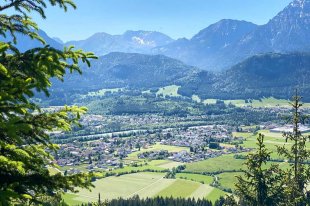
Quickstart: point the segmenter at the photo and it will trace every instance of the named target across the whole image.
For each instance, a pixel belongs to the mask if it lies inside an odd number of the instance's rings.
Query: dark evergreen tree
[[[300,128],[300,124],[304,122],[309,117],[302,115],[301,110],[302,105],[301,101],[302,97],[298,96],[297,89],[295,94],[292,99],[291,105],[293,109],[292,114],[290,121],[293,126],[293,131],[284,133],[283,135],[286,139],[287,142],[291,142],[292,146],[289,148],[285,146],[278,147],[278,153],[284,157],[290,164],[290,168],[286,172],[285,182],[286,186],[285,191],[287,195],[287,205],[302,206],[307,205],[308,193],[309,189],[307,189],[310,179],[310,169],[309,164],[305,164],[309,160],[310,152],[307,148],[306,143],[309,139],[309,136],[302,135]]]
[[[257,139],[258,143],[257,142],[258,147],[256,152],[248,155],[245,164],[247,166],[247,170],[244,170],[244,176],[237,176],[238,181],[236,185],[236,193],[242,202],[249,206],[264,206],[279,205],[283,202],[284,198],[282,178],[282,173],[277,164],[273,164],[273,165],[269,167],[266,165],[268,160],[270,160],[270,156],[271,152],[268,151],[264,143],[264,135],[260,134]]]

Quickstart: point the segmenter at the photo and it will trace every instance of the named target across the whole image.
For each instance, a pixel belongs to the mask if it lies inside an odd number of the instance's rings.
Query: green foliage
[[[50,141],[49,132],[57,130],[70,131],[72,124],[78,124],[78,120],[82,114],[86,112],[86,108],[73,106],[73,107],[64,106],[53,112],[47,113],[37,105],[30,102],[29,98],[34,96],[34,92],[42,92],[48,96],[48,89],[51,85],[51,78],[62,80],[67,70],[71,72],[76,71],[81,73],[78,63],[86,63],[89,67],[89,60],[96,57],[91,53],[85,53],[80,50],[74,50],[72,46],[61,51],[50,47],[46,45],[23,52],[19,51],[11,42],[0,42],[0,157],[0,204],[4,205],[27,204],[37,204],[48,201],[52,205],[53,201],[59,202],[60,194],[63,190],[75,191],[75,186],[86,187],[91,186],[90,175],[84,174],[65,176],[59,173],[53,175],[49,174],[48,166],[57,167],[53,163],[53,153],[59,148]],[[14,36],[14,44],[19,40],[14,35],[19,33],[44,42],[37,33],[37,25],[30,19],[29,13],[36,12],[45,19],[44,9],[49,5],[58,6],[67,11],[68,6],[75,7],[72,1],[68,0],[14,0],[1,2],[0,9],[0,34],[4,36],[9,33]],[[8,15],[3,13],[10,8],[14,14]]]
[[[310,167],[308,163],[310,153],[307,149],[307,140],[309,140],[309,136],[302,135],[299,127],[308,117],[301,114],[300,108],[302,107],[301,99],[296,90],[296,93],[291,104],[293,110],[290,120],[293,126],[293,131],[285,133],[283,135],[287,142],[291,142],[290,147],[286,146],[278,146],[277,149],[278,155],[289,163],[289,167],[285,169],[280,169],[280,164],[274,164],[267,168],[266,164],[271,158],[271,153],[273,152],[268,151],[264,143],[264,136],[259,133],[258,142],[258,149],[256,153],[248,155],[246,163],[247,169],[243,172],[245,173],[244,177],[239,176],[236,186],[236,192],[240,200],[240,205],[244,204],[248,205],[259,206],[278,205],[301,206],[309,205],[309,191],[307,187],[310,180]]]
[[[110,206],[122,206],[126,205],[131,206],[135,206],[139,205],[148,206],[158,205],[160,206],[167,205],[188,206],[212,206],[212,203],[209,201],[204,199],[200,199],[196,200],[193,198],[187,198],[189,199],[181,198],[163,197],[159,197],[151,198],[141,199],[137,196],[128,199],[118,198],[120,199],[115,199],[109,202],[98,204],[100,203],[96,203],[82,204],[81,206]]]
[[[296,90],[296,94],[293,98],[291,105],[293,109],[292,116],[290,120],[293,125],[293,132],[284,133],[283,136],[288,141],[292,142],[292,146],[289,148],[283,146],[278,148],[278,153],[290,162],[290,168],[286,171],[285,182],[287,186],[285,190],[287,194],[290,205],[306,205],[307,201],[309,201],[308,197],[309,189],[307,189],[308,184],[310,180],[310,168],[309,164],[304,164],[309,160],[310,152],[307,148],[306,144],[310,137],[302,135],[299,129],[299,125],[305,121],[308,117],[301,114],[300,108],[302,107],[301,99]]]
[[[245,164],[247,166],[247,170],[244,170],[244,176],[237,176],[238,182],[236,185],[236,192],[240,199],[250,206],[263,206],[276,205],[283,200],[283,185],[280,180],[282,179],[282,174],[277,165],[272,165],[269,167],[265,167],[267,163],[270,158],[270,152],[268,152],[264,143],[264,136],[260,133],[257,139],[258,143],[257,144],[258,148],[256,152],[248,155]]]

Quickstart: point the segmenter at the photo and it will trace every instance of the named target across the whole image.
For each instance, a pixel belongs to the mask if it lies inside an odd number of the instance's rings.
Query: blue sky
[[[174,38],[178,38],[185,37],[189,38],[205,27],[222,19],[231,19],[246,20],[258,24],[264,24],[286,6],[288,5],[291,0],[74,0],[78,7],[77,11],[70,9],[66,14],[57,8],[48,8],[47,13],[47,19],[43,20],[34,15],[35,21],[39,24],[40,28],[47,32],[52,37],[58,37],[66,41],[84,39],[97,32],[104,32],[112,34],[120,34],[128,30],[139,30],[160,31]]]

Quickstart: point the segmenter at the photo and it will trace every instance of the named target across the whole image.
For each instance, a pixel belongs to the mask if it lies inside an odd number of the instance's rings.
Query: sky
[[[201,30],[214,23],[222,19],[229,19],[246,20],[261,25],[266,23],[279,12],[290,3],[291,0],[74,0],[77,6],[77,10],[69,9],[66,14],[58,8],[48,8],[46,13],[48,18],[43,20],[36,15],[33,16],[34,20],[38,23],[39,27],[52,37],[58,37],[64,41],[85,39],[97,32],[105,32],[111,34],[121,34],[128,30],[135,30],[158,31],[166,34],[175,39],[184,37],[190,38]]]

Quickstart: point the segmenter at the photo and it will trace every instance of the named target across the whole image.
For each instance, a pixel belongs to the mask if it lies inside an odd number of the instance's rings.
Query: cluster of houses
[[[231,128],[225,125],[209,125],[205,126],[202,126],[190,127],[186,129],[167,129],[162,132],[162,134],[167,138],[160,140],[161,144],[178,146],[187,147],[205,147],[211,142],[229,142],[233,140],[233,137],[231,133]]]
[[[81,142],[77,141],[60,145],[60,149],[55,159],[56,163],[61,166],[65,166],[73,169],[66,171],[70,173],[77,173],[79,171],[77,166],[84,165],[85,169],[89,171],[98,170],[96,169],[109,170],[123,166],[123,160],[130,154],[137,152],[137,158],[150,160],[159,159],[166,159],[179,162],[194,162],[216,157],[224,154],[244,152],[246,150],[242,148],[233,146],[231,147],[224,147],[222,146],[216,149],[211,149],[208,147],[210,143],[214,142],[219,143],[226,143],[234,140],[231,134],[229,127],[224,125],[218,126],[208,125],[206,126],[192,127],[180,129],[165,129],[156,134],[138,134],[129,138],[113,137],[107,137],[93,141]],[[184,150],[177,152],[171,152],[167,150],[143,150],[149,148],[157,143],[165,145],[184,147]]]

